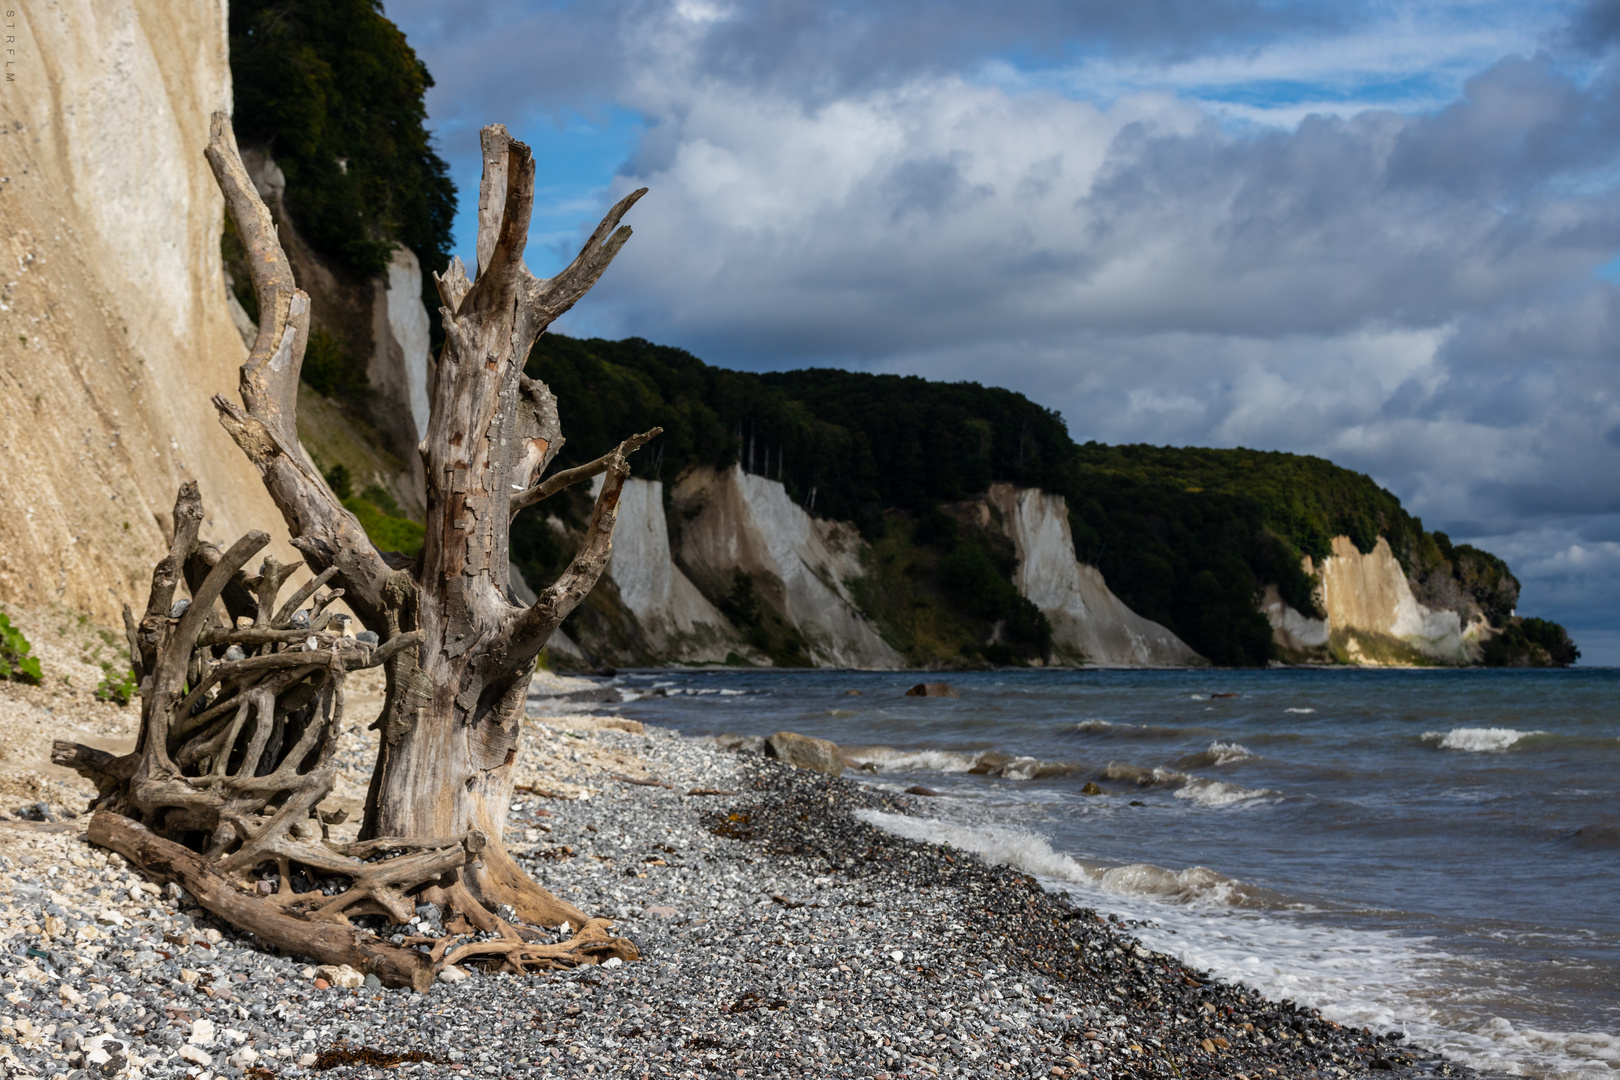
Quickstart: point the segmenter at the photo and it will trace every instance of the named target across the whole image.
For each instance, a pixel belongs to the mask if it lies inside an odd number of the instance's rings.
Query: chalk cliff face
[[[219,426],[208,397],[220,391],[233,397],[245,348],[230,316],[221,268],[222,201],[203,156],[211,111],[231,105],[224,5],[214,0],[64,0],[50,5],[17,5],[17,76],[0,97],[0,403],[0,600],[24,604],[63,603],[115,624],[120,603],[143,598],[180,482],[198,480],[208,515],[203,535],[228,542],[252,527],[283,537],[281,520],[250,464]],[[271,550],[284,561],[298,556],[280,541]]]
[[[369,278],[359,277],[324,258],[305,241],[285,206],[286,178],[279,166],[262,148],[244,148],[244,164],[277,223],[278,232],[299,286],[311,296],[312,325],[339,340],[350,355],[364,361],[370,400],[365,411],[409,474],[409,483],[389,469],[373,469],[362,478],[386,487],[411,514],[422,514],[425,483],[415,445],[425,434],[429,415],[429,358],[431,323],[422,299],[422,272],[416,255],[408,249],[397,245],[386,272]],[[300,431],[318,466],[329,467],[324,457],[355,459],[352,448],[336,446],[331,423],[323,423],[324,412],[317,406],[300,414]]]
[[[400,245],[395,250],[386,278],[386,323],[391,338],[400,355],[399,360],[415,434],[418,441],[426,434],[430,411],[428,372],[431,327],[429,315],[421,299],[422,273],[416,254]]]
[[[674,559],[709,596],[726,597],[738,572],[751,578],[762,600],[776,609],[804,637],[811,661],[821,667],[892,668],[904,666],[901,656],[881,639],[872,623],[860,613],[845,582],[862,576],[860,536],[850,524],[814,519],[789,498],[782,484],[734,467],[724,472],[699,467],[680,480],[671,495],[680,529]]]
[[[1316,568],[1307,557],[1305,570],[1320,574],[1319,603],[1327,618],[1322,620],[1306,617],[1285,604],[1271,588],[1263,604],[1276,641],[1290,659],[1376,664],[1424,662],[1466,665],[1479,660],[1479,647],[1490,630],[1482,616],[1465,623],[1457,611],[1429,609],[1417,600],[1402,568],[1385,539],[1380,537],[1372,551],[1363,555],[1346,535],[1332,540],[1332,554]]]
[[[1072,663],[1131,666],[1178,666],[1206,663],[1202,658],[1166,628],[1134,613],[1108,589],[1099,570],[1076,560],[1065,498],[1030,489],[1019,489],[1007,484],[995,484],[990,488],[989,499],[1001,514],[1003,525],[1015,545],[1019,562],[1014,581],[1022,595],[1041,609],[1052,625],[1055,658]]]
[[[622,603],[635,618],[652,661],[710,662],[723,663],[730,656],[751,657],[753,653],[726,619],[675,563],[671,552],[661,483],[631,478],[624,483],[613,538],[613,553],[606,572]],[[592,495],[601,490],[602,478],[597,478]]]

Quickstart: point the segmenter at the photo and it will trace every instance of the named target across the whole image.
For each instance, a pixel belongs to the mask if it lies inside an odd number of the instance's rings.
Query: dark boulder
[[[947,683],[919,683],[907,690],[905,697],[934,697],[955,698],[959,697],[959,693]]]

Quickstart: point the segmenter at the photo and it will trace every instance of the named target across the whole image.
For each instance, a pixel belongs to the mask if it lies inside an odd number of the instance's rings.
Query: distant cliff
[[[1074,444],[1057,415],[1004,389],[830,370],[756,374],[715,368],[682,351],[641,341],[583,341],[548,335],[537,344],[528,369],[557,391],[569,440],[558,465],[587,460],[627,433],[661,423],[667,432],[634,466],[638,474],[676,489],[690,476],[740,475],[739,490],[770,491],[817,523],[841,523],[845,551],[859,551],[860,575],[841,577],[848,599],[908,666],[1055,662],[1254,665],[1276,662],[1562,664],[1579,655],[1560,627],[1517,615],[1518,583],[1501,559],[1429,531],[1371,479],[1318,458],[1259,451]],[[814,654],[790,610],[752,570],[712,560],[687,568],[692,581],[761,655],[801,663]],[[514,522],[514,559],[532,575],[552,574],[565,554],[558,531],[533,510]],[[684,522],[666,493],[673,558],[679,564]],[[543,512],[562,527],[567,502]]]
[[[1109,590],[1097,568],[1076,560],[1065,498],[1005,484],[992,485],[988,499],[999,511],[1019,557],[1014,579],[1021,595],[1033,602],[1051,623],[1053,654],[1071,663],[1141,666],[1200,665],[1208,662],[1164,627],[1133,612]]]
[[[1419,601],[1385,537],[1379,537],[1371,553],[1362,554],[1348,537],[1340,536],[1332,541],[1332,553],[1317,566],[1307,558],[1304,569],[1320,580],[1316,605],[1322,617],[1305,616],[1282,601],[1274,586],[1268,589],[1264,606],[1281,658],[1298,662],[1332,662],[1370,664],[1405,663],[1471,664],[1480,662],[1493,628],[1477,605],[1471,610],[1433,609]]]
[[[667,496],[662,483],[632,478],[623,491],[609,572],[555,652],[559,661],[622,665],[685,663],[763,664],[891,669],[984,663],[982,650],[919,651],[892,606],[872,602],[875,551],[851,524],[813,517],[787,497],[783,484],[733,467],[720,471],[702,467],[689,471]],[[1097,571],[1075,561],[1063,497],[997,484],[985,498],[961,504],[956,510],[1003,535],[1017,554],[1012,586],[1050,626],[1050,637],[1036,663],[1179,667],[1205,661],[1162,627],[1137,616],[1109,592]],[[553,515],[545,527],[560,538],[559,554],[576,539],[582,519],[571,528]],[[921,612],[932,622],[949,615],[949,605],[925,594]],[[1006,626],[981,625],[982,644],[991,647]],[[916,612],[919,594],[912,592],[907,610]]]

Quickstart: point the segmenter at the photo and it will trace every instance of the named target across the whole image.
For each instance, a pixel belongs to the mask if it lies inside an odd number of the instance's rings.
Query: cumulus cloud
[[[1430,523],[1517,560],[1527,597],[1579,625],[1620,594],[1601,531],[1620,518],[1619,295],[1599,270],[1620,252],[1620,61],[1605,51],[1614,4],[1584,4],[1569,27],[1523,24],[1464,39],[1464,53],[1423,56],[1429,37],[1396,35],[1414,85],[1385,96],[1435,99],[1423,108],[1368,107],[1400,73],[1378,67],[1378,25],[1327,6],[1248,3],[1060,4],[1040,0],[984,5],[673,0],[551,6],[493,0],[457,7],[453,26],[427,5],[389,3],[441,82],[430,107],[442,133],[489,116],[492,104],[533,114],[611,106],[638,114],[645,129],[600,201],[645,184],[653,190],[632,215],[637,236],[568,327],[677,343],[712,361],[751,369],[832,364],[1005,384],[1063,412],[1078,439],[1256,446],[1319,454],[1374,475]],[[1309,87],[1280,76],[1340,43],[1349,59]],[[1337,96],[1341,105],[1297,114],[1295,105]]]

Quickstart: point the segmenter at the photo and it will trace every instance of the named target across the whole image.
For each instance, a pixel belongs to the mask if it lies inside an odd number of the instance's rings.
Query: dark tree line
[[[693,465],[745,468],[781,480],[790,495],[820,517],[853,521],[873,542],[906,528],[906,541],[934,554],[918,559],[947,603],[964,613],[993,610],[1034,647],[1042,631],[983,582],[1006,573],[1006,554],[993,551],[981,536],[959,544],[957,529],[944,526],[940,508],[977,497],[998,480],[1066,496],[1077,557],[1100,568],[1114,592],[1136,611],[1163,624],[1218,665],[1261,665],[1274,656],[1269,625],[1257,608],[1257,596],[1271,583],[1296,610],[1317,615],[1314,580],[1301,569],[1304,555],[1318,561],[1330,555],[1333,536],[1347,535],[1364,554],[1385,537],[1423,601],[1439,608],[1477,604],[1497,627],[1508,626],[1518,599],[1519,583],[1497,557],[1429,531],[1371,478],[1314,457],[1275,452],[1074,443],[1060,415],[1010,391],[986,386],[824,369],[759,374],[715,368],[682,350],[635,339],[612,341],[546,335],[529,355],[528,372],[552,385],[565,402],[570,435],[562,461],[586,461],[610,446],[619,432],[662,424],[667,431],[644,476],[672,481]],[[557,546],[546,530],[521,516],[514,526],[514,552],[549,571],[538,549]]]

